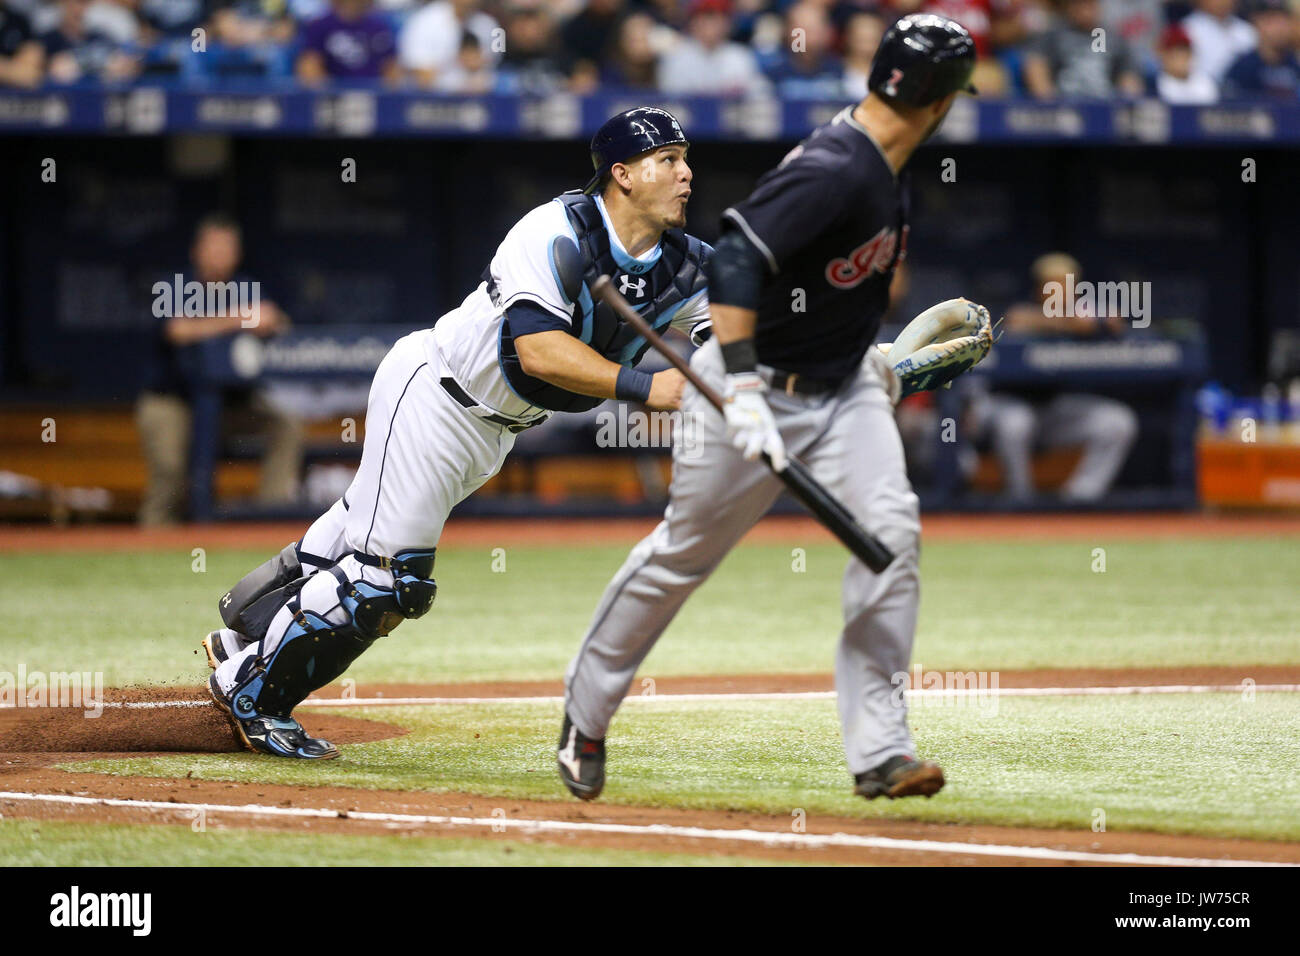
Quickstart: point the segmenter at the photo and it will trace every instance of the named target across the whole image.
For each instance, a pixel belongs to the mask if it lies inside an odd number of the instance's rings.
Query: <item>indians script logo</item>
[[[828,263],[825,273],[827,281],[834,287],[847,290],[856,287],[873,273],[884,273],[905,258],[909,227],[903,226],[901,246],[898,231],[885,227],[872,238],[855,249],[845,258],[837,258]]]

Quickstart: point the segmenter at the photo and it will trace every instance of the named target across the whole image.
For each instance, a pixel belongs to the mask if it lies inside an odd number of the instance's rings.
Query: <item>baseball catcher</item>
[[[585,411],[610,398],[638,401],[658,410],[678,409],[683,385],[682,373],[672,369],[650,375],[635,368],[649,346],[605,304],[593,302],[588,288],[600,276],[610,277],[660,332],[670,326],[701,335],[709,314],[704,272],[711,247],[683,231],[693,175],[685,159],[689,145],[677,120],[664,110],[641,107],[617,115],[604,124],[590,143],[595,174],[584,190],[568,192],[528,212],[505,236],[475,289],[434,327],[401,338],[379,365],[370,391],[362,463],[348,491],[295,542],[238,582],[218,603],[224,626],[202,640],[213,672],[209,691],[243,745],[255,751],[282,757],[320,759],[339,756],[332,743],[310,736],[291,714],[311,692],[335,680],[366,649],[406,619],[429,612],[437,591],[433,575],[436,545],[450,509],[497,473],[520,431],[540,425],[555,413]]]

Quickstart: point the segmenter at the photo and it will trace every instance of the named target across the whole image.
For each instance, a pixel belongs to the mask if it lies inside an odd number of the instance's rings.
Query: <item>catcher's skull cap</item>
[[[934,14],[913,14],[900,19],[884,35],[872,64],[868,82],[868,89],[888,101],[914,106],[923,106],[941,99],[955,91],[978,92],[970,81],[976,60],[976,48],[970,33],[954,20]]]
[[[589,194],[595,192],[603,178],[614,164],[624,162],[635,156],[666,145],[677,144],[690,145],[677,119],[665,110],[653,107],[637,107],[618,114],[606,121],[592,138],[590,146],[595,174],[585,187],[584,192]]]

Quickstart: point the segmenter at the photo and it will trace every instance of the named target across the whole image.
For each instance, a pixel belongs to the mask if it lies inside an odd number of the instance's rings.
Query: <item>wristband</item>
[[[721,350],[726,371],[730,374],[756,371],[757,357],[756,347],[753,339],[749,338],[721,344]]]
[[[631,368],[621,367],[616,380],[615,389],[615,398],[624,401],[634,401],[644,403],[648,400],[651,390],[653,375]]]

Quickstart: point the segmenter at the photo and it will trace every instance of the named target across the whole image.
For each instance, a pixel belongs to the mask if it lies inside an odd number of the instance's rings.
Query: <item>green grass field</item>
[[[995,707],[915,706],[911,718],[920,750],[942,762],[951,783],[935,799],[867,803],[852,796],[832,700],[629,703],[611,732],[609,804],[759,812],[789,819],[793,809],[824,815],[1087,829],[1100,808],[1110,829],[1300,841],[1300,694],[1225,694],[1001,699]],[[936,542],[924,548],[922,613],[914,659],[929,669],[998,670],[1028,668],[1300,664],[1300,630],[1293,607],[1300,580],[1294,538],[1239,537],[1215,539]],[[0,574],[24,599],[9,606],[0,670],[103,671],[108,686],[147,683],[198,685],[208,671],[191,649],[215,621],[216,596],[265,555],[254,551],[210,549],[200,573],[190,552],[0,555]],[[433,612],[381,641],[348,672],[361,683],[559,679],[605,584],[627,554],[621,546],[506,548],[506,572],[493,572],[491,549],[445,548],[438,555],[439,598]],[[109,774],[482,794],[489,797],[567,800],[552,769],[559,705],[512,703],[348,710],[410,729],[405,737],[346,747],[343,761],[307,765],[238,754],[130,758],[64,765]],[[793,542],[740,547],[691,601],[646,663],[646,676],[829,672],[838,626],[842,549],[827,544],[806,545],[806,571],[793,571]],[[509,840],[251,833],[233,830],[196,836],[183,827],[0,822],[0,865],[135,860],[237,865],[266,856],[294,863],[309,838],[311,862],[591,864],[694,863],[696,858],[634,851],[588,851]],[[1094,572],[1095,548],[1105,548],[1106,572]]]
[[[724,857],[596,848],[570,848],[526,843],[500,836],[468,839],[445,837],[389,836],[262,832],[210,829],[199,833],[184,825],[124,825],[0,820],[0,866],[157,866],[163,860],[202,866],[263,867],[269,858],[287,865],[324,866],[666,866],[771,865],[771,861],[736,856]]]
[[[788,818],[796,807],[817,815],[905,818],[941,822],[1087,828],[1095,808],[1105,809],[1108,828],[1300,841],[1300,700],[1290,694],[1117,697],[1113,699],[1003,699],[992,709],[934,705],[912,708],[918,749],[942,763],[952,783],[935,799],[865,802],[853,795],[844,762],[834,701],[818,700],[629,703],[621,710],[610,733],[609,784],[601,800],[616,804],[777,813]],[[109,760],[76,765],[109,773],[284,784],[465,792],[508,798],[568,800],[553,768],[561,711],[558,705],[506,703],[370,709],[368,715],[412,729],[409,736],[350,747],[345,760],[313,765],[240,754]]]
[[[1293,539],[1264,537],[1208,540],[935,543],[924,551],[922,610],[914,659],[930,669],[994,669],[1300,663],[1300,628],[1294,611],[1300,576]],[[137,683],[193,684],[203,669],[192,648],[217,621],[214,602],[238,577],[267,556],[261,552],[210,550],[203,573],[193,571],[191,553],[0,555],[0,575],[22,600],[9,607],[0,669],[102,670],[109,687]],[[493,573],[491,550],[440,550],[436,575],[441,590],[433,611],[376,644],[348,673],[360,682],[557,679],[577,646],[604,586],[627,554],[627,547],[507,548],[505,573]],[[792,545],[748,545],[735,551],[691,600],[648,660],[645,673],[654,675],[828,672],[839,628],[839,583],[846,559],[836,545],[806,545],[806,572],[792,571]],[[1106,549],[1106,572],[1091,571],[1096,547]]]

